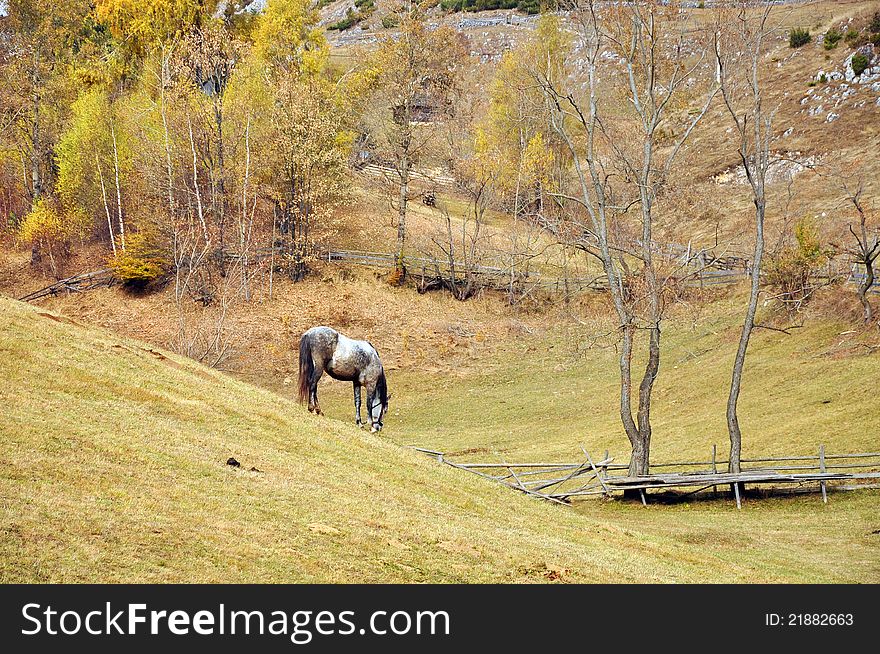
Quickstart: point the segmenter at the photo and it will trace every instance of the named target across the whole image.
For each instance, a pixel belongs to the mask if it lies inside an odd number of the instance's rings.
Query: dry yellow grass
[[[707,511],[653,508],[641,514],[616,503],[590,516],[534,501],[427,459],[336,420],[315,418],[288,400],[144,344],[58,319],[54,314],[0,298],[0,436],[3,446],[0,468],[0,578],[4,581],[220,581],[232,582],[359,581],[542,581],[559,576],[563,581],[861,581],[877,577],[875,494],[837,496],[825,510],[814,501],[792,500],[737,514],[728,503]],[[243,463],[237,471],[224,464],[230,455]],[[719,540],[705,540],[707,519]]]

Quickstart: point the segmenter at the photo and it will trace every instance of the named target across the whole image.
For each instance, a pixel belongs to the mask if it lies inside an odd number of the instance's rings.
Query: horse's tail
[[[311,339],[308,334],[303,334],[300,339],[299,348],[299,381],[298,392],[299,402],[302,403],[308,400],[310,380],[314,372],[315,367],[311,352]]]

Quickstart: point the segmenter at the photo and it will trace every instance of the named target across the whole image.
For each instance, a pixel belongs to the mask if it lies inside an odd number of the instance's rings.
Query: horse
[[[329,327],[317,326],[308,330],[299,339],[299,403],[308,400],[308,410],[322,416],[317,396],[317,384],[325,371],[334,379],[353,382],[356,425],[363,427],[361,416],[361,388],[366,390],[368,415],[372,433],[383,429],[383,418],[388,409],[389,395],[383,366],[378,353],[374,346],[367,341],[351,339]]]

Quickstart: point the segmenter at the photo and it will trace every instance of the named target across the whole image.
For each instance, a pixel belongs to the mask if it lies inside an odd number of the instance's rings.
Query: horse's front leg
[[[356,415],[356,425],[361,428],[363,427],[363,423],[361,417],[361,386],[356,380],[353,384],[354,390],[354,400]]]
[[[369,381],[365,387],[366,392],[367,412],[367,417],[371,427],[370,431],[373,433],[377,432],[382,428],[375,423],[373,413],[374,403],[378,401],[376,397],[376,389],[375,384],[370,384]]]

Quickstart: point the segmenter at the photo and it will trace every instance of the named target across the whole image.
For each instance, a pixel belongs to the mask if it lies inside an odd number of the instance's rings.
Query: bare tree
[[[870,324],[873,317],[873,310],[867,295],[874,283],[875,278],[874,265],[880,254],[880,230],[876,227],[871,231],[869,227],[868,214],[863,200],[864,186],[861,179],[853,190],[845,181],[843,187],[847,200],[852,204],[858,215],[858,225],[849,224],[848,229],[855,243],[844,250],[853,263],[864,267],[865,275],[857,287],[857,295],[863,308],[863,317],[865,324]]]
[[[374,91],[364,118],[364,126],[374,157],[392,172],[385,177],[391,181],[391,203],[397,213],[396,282],[401,282],[405,276],[403,254],[406,243],[408,204],[417,195],[411,185],[418,166],[426,164],[438,135],[437,126],[453,109],[451,100],[466,53],[457,34],[448,27],[430,28],[418,7],[412,6],[403,14],[399,33],[384,40],[373,57],[371,70],[378,71],[372,83]]]
[[[632,448],[629,474],[635,476],[649,473],[652,391],[659,371],[661,332],[669,280],[654,257],[655,200],[668,182],[678,154],[708,109],[717,90],[712,79],[703,90],[691,88],[691,80],[705,60],[705,52],[684,53],[685,29],[679,18],[659,1],[603,7],[601,16],[598,1],[575,0],[570,15],[577,33],[584,73],[583,92],[571,87],[569,71],[548,50],[533,69],[533,76],[546,95],[550,127],[567,146],[576,176],[575,191],[555,193],[556,199],[565,203],[575,243],[601,261],[619,323],[620,417]],[[621,118],[600,99],[609,90],[598,82],[620,73],[625,81],[625,99],[633,113]],[[639,334],[647,334],[647,363],[638,387],[637,414],[633,416],[633,349]],[[677,128],[678,135],[671,138],[661,135],[673,120],[671,108],[673,100],[699,104]],[[634,234],[629,234],[627,221],[633,208],[637,209]]]
[[[746,314],[733,366],[726,414],[730,443],[729,472],[740,472],[742,439],[737,410],[746,355],[751,335],[754,328],[760,290],[760,280],[765,243],[764,228],[767,201],[766,194],[767,173],[770,163],[774,110],[767,110],[764,105],[761,64],[764,57],[766,43],[773,31],[769,24],[772,6],[748,1],[739,1],[733,11],[719,10],[717,25],[716,55],[723,99],[738,137],[738,154],[753,196],[755,241],[750,270],[750,291]]]

